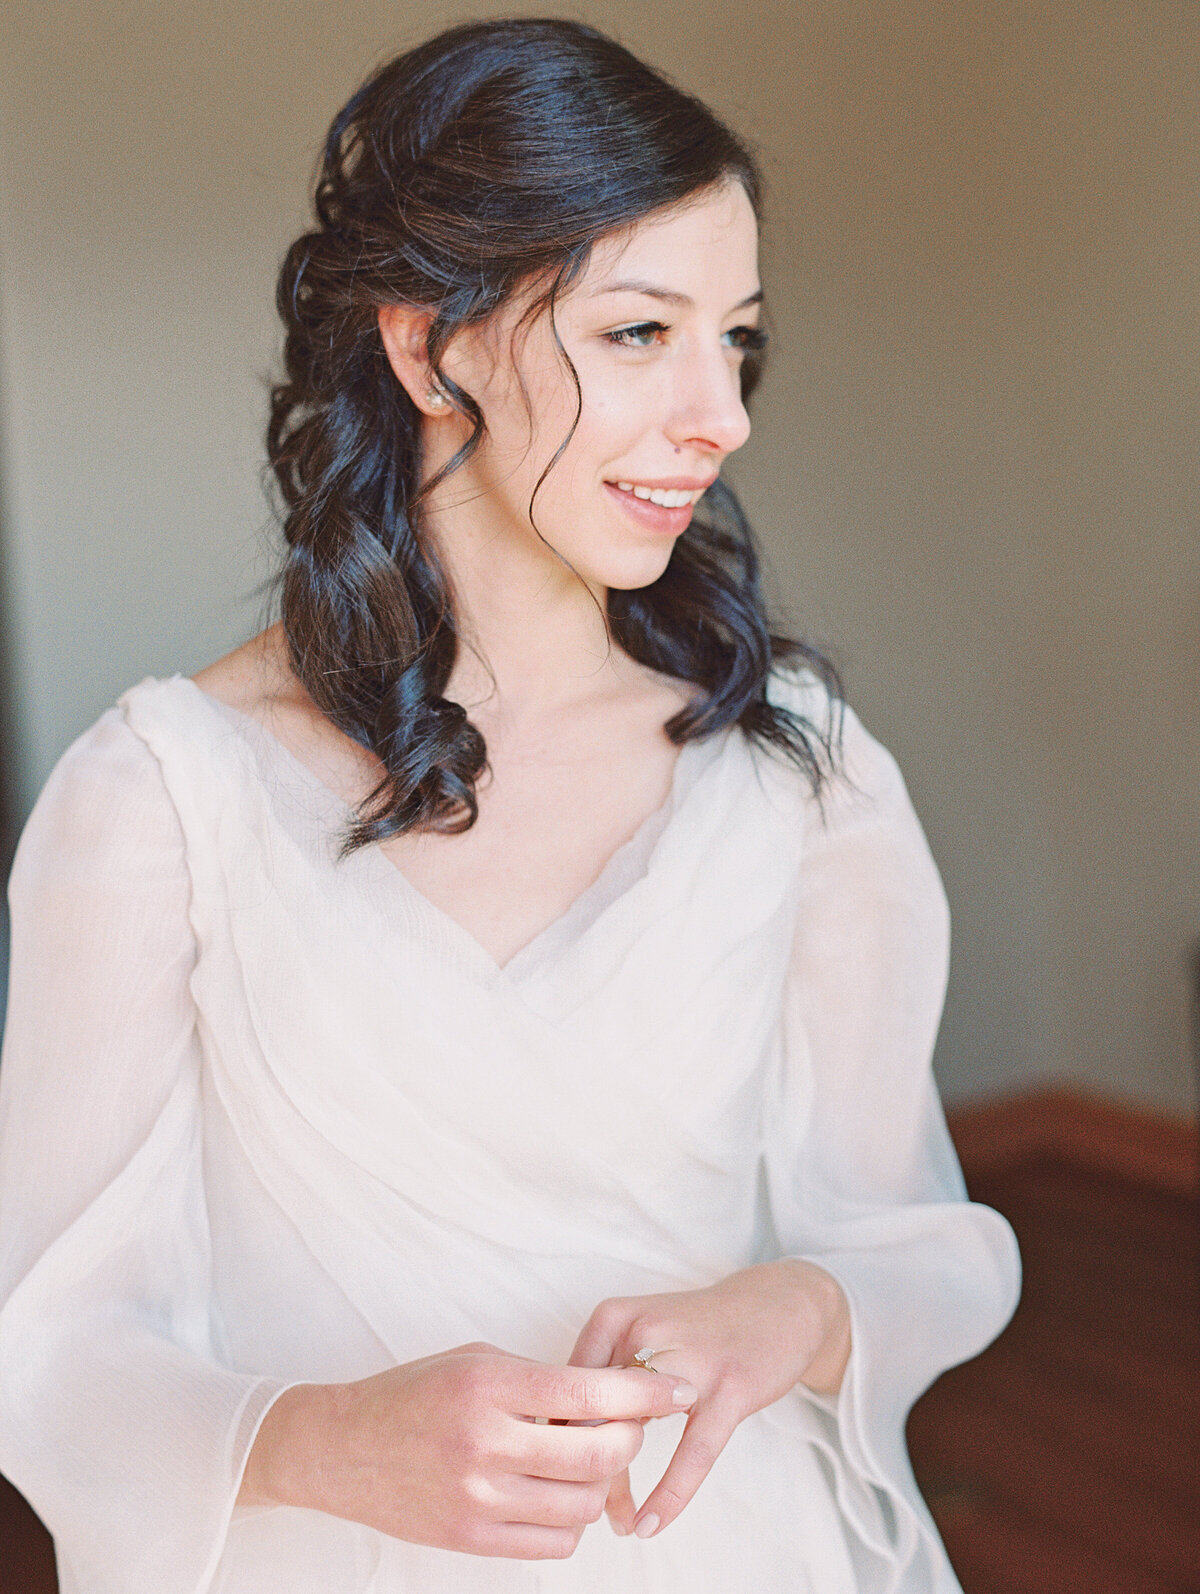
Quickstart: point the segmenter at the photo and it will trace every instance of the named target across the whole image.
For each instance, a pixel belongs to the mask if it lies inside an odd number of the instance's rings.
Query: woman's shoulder
[[[53,765],[22,828],[12,869],[17,888],[75,868],[94,876],[103,872],[180,873],[247,790],[258,764],[247,735],[252,719],[262,724],[270,706],[266,671],[254,666],[264,649],[257,638],[195,674],[147,675],[129,687],[67,746]]]
[[[890,747],[867,726],[855,706],[829,686],[803,659],[783,659],[773,665],[768,678],[768,698],[774,705],[785,708],[800,719],[806,731],[828,749],[827,773],[820,794],[810,793],[811,816],[825,829],[907,805],[909,799],[903,773]]]
[[[164,788],[159,760],[133,723],[128,704],[164,683],[150,676],[128,690],[70,742],[57,759],[41,789],[31,817],[45,811],[103,814],[116,808],[135,807]]]
[[[217,745],[232,747],[256,728],[286,746],[300,738],[294,726],[311,722],[314,712],[290,671],[283,665],[277,627],[269,628],[189,676],[181,673],[163,677],[148,676],[124,692],[116,702],[130,729],[164,765],[169,781],[174,766],[196,780]]]
[[[375,789],[382,771],[378,760],[349,737],[319,709],[293,671],[282,624],[277,623],[188,679],[204,698],[216,702],[241,720],[243,730],[252,725],[273,751],[298,765],[348,807],[356,806]]]
[[[768,672],[765,685],[767,699],[774,706],[786,709],[824,739],[835,738],[847,706],[844,701],[804,658],[785,657],[774,660]]]
[[[216,699],[246,714],[252,710],[255,680],[265,676],[251,667],[265,652],[258,637],[193,677],[148,675],[130,686],[68,745],[53,764],[22,830],[20,853],[104,848],[122,838],[143,838],[149,846],[168,838],[178,841],[179,821],[173,794],[171,763],[183,752],[194,766],[195,754],[219,725],[212,713]]]
[[[157,755],[130,722],[123,696],[71,742],[55,762],[21,830],[10,878],[10,892],[19,892],[23,885],[60,877],[77,885],[86,877],[108,877],[115,882],[132,874],[176,872],[184,855],[181,824]]]
[[[204,694],[248,718],[263,721],[298,704],[300,694],[297,682],[288,665],[282,626],[277,622],[186,678]]]

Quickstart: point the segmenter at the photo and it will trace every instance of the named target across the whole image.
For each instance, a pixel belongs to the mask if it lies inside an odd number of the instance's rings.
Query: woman
[[[286,534],[279,623],[204,671],[137,684],[63,755],[26,827],[13,876],[13,984],[3,1069],[0,1462],[55,1533],[64,1590],[90,1594],[574,1591],[946,1591],[958,1588],[906,1461],[903,1420],[921,1389],[995,1336],[1015,1305],[1019,1261],[1005,1220],[967,1201],[928,1068],[946,977],[945,898],[895,764],[846,708],[820,655],[767,629],[750,534],[718,471],[744,440],[761,350],[757,171],[745,147],[705,109],[600,34],[571,22],[513,21],[455,28],[382,68],[334,121],[317,190],[317,223],[287,255],[277,296],[288,338],[268,436]]]

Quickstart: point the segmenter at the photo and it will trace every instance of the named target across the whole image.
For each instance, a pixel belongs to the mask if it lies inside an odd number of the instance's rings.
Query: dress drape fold
[[[336,858],[345,805],[259,725],[176,676],[133,686],[60,759],[23,833],[12,877],[12,986],[0,1081],[0,1463],[54,1533],[64,1594],[460,1594],[561,1589],[569,1594],[817,1591],[821,1594],[952,1594],[959,1588],[909,1467],[902,1434],[909,1406],[942,1370],[980,1351],[1009,1319],[1019,1289],[1019,1255],[1005,1219],[967,1199],[929,1068],[946,979],[948,917],[939,879],[894,760],[845,710],[846,772],[819,806],[799,772],[732,729],[682,750],[669,800],[637,829],[573,906],[502,968],[374,847]],[[693,1288],[781,1254],[810,1257],[840,1279],[851,1305],[854,1351],[838,1398],[796,1389],[742,1424],[681,1519],[651,1541],[619,1539],[596,1523],[567,1562],[517,1563],[419,1547],[316,1512],[233,1507],[256,1426],[278,1393],[296,1382],[348,1380],[473,1339],[559,1363],[603,1297]],[[660,1476],[686,1418],[652,1422],[631,1472],[639,1501]],[[812,677],[777,668],[770,692],[813,719],[829,711]]]

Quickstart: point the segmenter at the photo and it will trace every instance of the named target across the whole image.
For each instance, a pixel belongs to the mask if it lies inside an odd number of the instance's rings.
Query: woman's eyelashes
[[[748,351],[759,352],[765,349],[769,339],[769,335],[764,329],[757,327],[742,326],[733,329],[724,336],[735,340],[733,346]]]
[[[669,329],[664,323],[649,321],[607,332],[603,336],[607,341],[619,347],[631,347],[644,348],[650,346],[649,339],[658,334],[665,334]]]
[[[618,347],[635,348],[647,348],[653,346],[651,340],[672,330],[668,325],[655,321],[648,321],[603,333],[605,340]],[[767,346],[768,334],[759,327],[739,326],[724,333],[722,338],[730,340],[730,346],[746,351],[759,352]]]

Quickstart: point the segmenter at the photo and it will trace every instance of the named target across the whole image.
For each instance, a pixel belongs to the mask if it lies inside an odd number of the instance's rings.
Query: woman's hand
[[[669,1465],[636,1517],[627,1468],[613,1483],[605,1507],[615,1531],[647,1537],[674,1521],[691,1499],[738,1424],[751,1413],[774,1402],[800,1381],[821,1393],[836,1394],[850,1353],[849,1310],[843,1291],[832,1276],[814,1264],[791,1258],[750,1266],[709,1287],[689,1291],[607,1299],[598,1305],[577,1339],[569,1361],[586,1367],[625,1366],[641,1347],[677,1347],[655,1358],[654,1367],[685,1376],[700,1392]]]
[[[267,1412],[251,1450],[238,1500],[243,1505],[299,1505],[358,1521],[403,1540],[482,1555],[527,1559],[564,1558],[574,1552],[585,1526],[601,1517],[610,1485],[641,1447],[644,1420],[678,1411],[696,1397],[683,1380],[637,1369],[558,1367],[515,1356],[483,1343],[471,1343],[350,1383],[301,1385],[284,1391]]]

